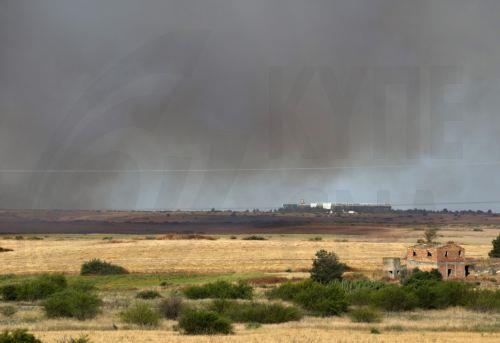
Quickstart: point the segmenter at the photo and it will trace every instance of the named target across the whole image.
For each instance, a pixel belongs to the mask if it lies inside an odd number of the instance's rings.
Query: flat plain
[[[423,230],[428,226],[417,218],[418,223],[403,221],[397,224],[390,220],[387,225],[377,219],[373,223],[357,218],[351,223],[343,219],[341,223],[313,222],[280,225],[274,228],[252,226],[247,232],[241,227],[231,232],[231,224],[215,223],[221,230],[215,230],[212,226],[205,232],[198,227],[195,234],[170,234],[153,230],[140,234],[120,233],[120,223],[134,221],[128,217],[115,221],[112,232],[83,234],[61,233],[25,233],[18,235],[11,232],[0,235],[0,247],[13,250],[0,253],[0,285],[43,273],[65,273],[71,281],[77,278],[81,263],[95,257],[121,265],[130,270],[131,274],[126,276],[92,277],[104,300],[103,314],[92,320],[86,321],[46,319],[39,305],[28,303],[19,304],[17,313],[11,317],[0,316],[0,330],[10,328],[27,328],[46,342],[60,342],[65,338],[87,335],[94,342],[325,342],[329,341],[342,342],[500,342],[500,315],[476,313],[459,308],[384,314],[383,323],[369,324],[352,323],[346,316],[328,318],[306,317],[300,321],[252,328],[236,324],[236,335],[191,337],[181,335],[174,329],[175,321],[164,321],[158,329],[146,330],[120,322],[119,311],[134,299],[138,290],[155,289],[165,296],[178,291],[189,284],[199,284],[220,279],[231,280],[245,279],[254,284],[260,297],[269,285],[280,280],[307,277],[307,272],[316,251],[323,249],[336,252],[351,269],[350,273],[363,274],[368,277],[380,277],[383,256],[403,257],[407,246],[423,236]],[[479,259],[486,258],[493,238],[500,234],[500,226],[485,220],[468,223],[447,223],[437,219],[431,224],[440,228],[438,240],[443,242],[454,241],[464,246],[467,257]],[[246,240],[251,235],[258,235],[265,240]],[[54,218],[59,224],[68,219]],[[94,216],[85,224],[96,223]],[[371,333],[375,327],[381,334]],[[258,218],[266,224],[269,219]],[[15,219],[16,226],[23,220]],[[142,224],[139,219],[134,229]]]

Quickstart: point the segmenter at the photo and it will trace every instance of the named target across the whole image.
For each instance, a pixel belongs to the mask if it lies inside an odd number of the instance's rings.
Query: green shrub
[[[13,306],[7,305],[8,306],[4,306],[0,307],[0,313],[6,317],[11,317],[17,312],[17,308]]]
[[[2,296],[2,299],[6,301],[13,301],[17,300],[17,285],[12,284],[8,284],[0,288],[0,292]]]
[[[416,267],[403,283],[406,286],[418,286],[419,283],[433,281],[437,282],[442,280],[442,276],[440,272],[436,269],[434,269],[429,272],[425,271],[421,271],[417,268]]]
[[[9,331],[5,331],[1,334],[0,335],[0,343],[42,343],[41,341],[31,334],[29,333],[25,330],[21,329],[16,329],[18,330]]]
[[[248,323],[259,323],[263,324],[280,323],[299,320],[302,318],[302,314],[300,310],[291,306],[285,306],[281,304],[275,303],[238,302],[220,299],[219,300],[215,300],[210,304],[209,309],[235,322]]]
[[[121,313],[121,318],[125,323],[134,324],[144,327],[158,327],[160,320],[160,316],[159,312],[152,308],[149,304],[142,302],[137,302],[131,306]]]
[[[476,290],[471,293],[465,306],[475,311],[484,312],[500,312],[500,290],[488,290],[484,289],[482,290]]]
[[[437,308],[445,308],[455,306],[464,306],[466,305],[471,293],[471,285],[463,282],[455,281],[447,281],[438,283],[434,286],[436,290],[435,291],[437,295]]]
[[[380,330],[374,327],[370,328],[370,333],[373,334],[379,334],[381,333]]]
[[[361,307],[352,310],[349,312],[349,316],[353,322],[368,323],[376,323],[381,322],[381,316],[380,312],[375,309],[368,307]]]
[[[184,289],[184,293],[188,298],[193,299],[219,298],[224,299],[251,299],[253,295],[253,288],[249,285],[245,283],[241,282],[234,284],[230,283],[226,281],[216,281],[216,282],[203,285],[199,286],[191,286]]]
[[[68,288],[68,289],[62,291],[54,294],[47,298],[42,304],[47,316],[51,318],[67,317],[82,320],[93,318],[99,313],[102,305],[102,300],[95,294],[77,289]]]
[[[180,314],[183,307],[183,302],[181,297],[175,297],[175,296],[163,300],[160,302],[159,309],[160,314],[165,318],[175,320],[173,319],[177,319]]]
[[[194,310],[190,309],[182,312],[179,322],[179,327],[185,334],[192,335],[204,335],[227,334],[233,333],[233,328],[231,322],[227,319],[222,317],[215,312],[203,310]]]
[[[261,241],[266,240],[268,239],[262,236],[254,235],[250,235],[252,236],[243,237],[242,240],[256,240]]]
[[[333,283],[327,285],[315,282],[311,280],[307,280],[297,283],[285,283],[267,293],[269,297],[281,299],[287,301],[291,301],[316,314],[324,316],[338,315],[347,310],[349,302],[346,292],[338,285]]]
[[[365,288],[361,288],[359,289],[353,290],[349,295],[349,299],[351,304],[356,305],[373,305],[373,298],[376,291],[371,289]]]
[[[500,234],[499,234],[496,239],[492,240],[492,249],[489,253],[489,257],[494,258],[500,258]]]
[[[305,281],[303,282],[286,282],[275,288],[274,288],[267,292],[267,297],[274,299],[280,299],[286,301],[292,301],[297,293],[304,288]]]
[[[409,290],[405,288],[394,285],[390,285],[379,290],[374,292],[373,297],[372,297],[374,305],[388,311],[404,311],[413,309],[418,306],[418,299],[414,293]]]
[[[81,275],[111,275],[124,274],[128,274],[128,271],[124,268],[99,259],[93,259],[82,264],[81,269]]]
[[[152,290],[145,290],[147,291],[142,291],[137,293],[136,298],[143,299],[151,299],[160,298],[162,297],[160,293],[156,291]]]
[[[37,278],[16,284],[12,284],[2,287],[1,292],[3,299],[9,301],[32,301],[46,298],[55,293],[61,291],[67,287],[67,282],[65,276],[56,274],[57,275],[43,275]]]
[[[312,268],[310,272],[312,280],[321,283],[325,283],[325,284],[337,279],[341,279],[342,275],[347,267],[345,264],[340,262],[337,256],[334,252],[328,252],[324,250],[321,250],[316,253],[316,257],[313,263]]]

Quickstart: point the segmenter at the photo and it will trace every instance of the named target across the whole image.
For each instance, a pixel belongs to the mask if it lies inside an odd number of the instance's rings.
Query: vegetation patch
[[[317,315],[326,316],[339,315],[347,310],[349,303],[348,297],[345,291],[338,285],[333,283],[329,284],[323,284],[309,280],[296,283],[285,283],[267,293],[270,298],[276,298],[287,301],[291,301],[295,303]]]
[[[191,286],[184,289],[185,296],[191,299],[205,299],[209,298],[230,299],[251,299],[253,295],[253,288],[248,284],[241,281],[235,284],[225,281],[215,281],[217,282],[209,283],[204,285],[196,286]]]
[[[8,284],[2,287],[0,291],[3,299],[7,301],[31,301],[43,299],[57,292],[64,290],[67,286],[66,278],[62,275],[54,274],[56,275],[43,275],[34,279],[28,279],[22,282],[13,284]]]
[[[121,313],[121,318],[125,323],[134,324],[138,325],[142,327],[158,327],[160,320],[160,313],[147,303],[143,302],[137,302],[132,305]]]
[[[231,334],[234,332],[232,324],[228,319],[221,316],[218,313],[211,311],[196,309],[188,309],[183,311],[178,325],[184,334],[191,335],[202,335]]]
[[[13,251],[13,249],[0,247],[0,253],[3,252],[9,252]]]
[[[173,320],[177,319],[180,314],[183,307],[183,302],[181,297],[174,297],[176,296],[162,300],[159,305],[159,311],[161,315],[165,318]]]
[[[125,268],[99,259],[93,259],[82,264],[80,275],[108,275],[127,274],[129,273]]]
[[[312,280],[321,283],[328,283],[334,280],[340,280],[344,271],[346,271],[347,267],[345,264],[340,262],[337,256],[334,252],[328,252],[324,250],[321,250],[316,253],[316,257],[314,261],[311,271],[310,270]]]
[[[46,314],[49,318],[61,318],[59,317],[75,318],[79,320],[84,320],[94,318],[100,311],[102,304],[102,300],[95,294],[77,289],[68,288],[66,290],[53,294],[42,303],[44,309]]]
[[[42,343],[42,341],[38,339],[33,335],[27,332],[27,330],[19,329],[11,331],[4,331],[4,332],[0,334],[0,343]]]
[[[299,320],[303,317],[301,311],[295,307],[289,306],[285,306],[281,304],[275,303],[240,302],[220,299],[222,300],[215,300],[209,305],[209,309],[235,322],[244,323],[259,323],[263,324],[280,323]]]

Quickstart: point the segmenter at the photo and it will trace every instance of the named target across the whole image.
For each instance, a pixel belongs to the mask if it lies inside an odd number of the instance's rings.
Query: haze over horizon
[[[1,0],[0,11],[0,208],[85,209],[148,209],[267,208],[298,200],[366,203],[389,202],[400,208],[500,210],[500,96],[500,2],[495,0],[167,0]]]

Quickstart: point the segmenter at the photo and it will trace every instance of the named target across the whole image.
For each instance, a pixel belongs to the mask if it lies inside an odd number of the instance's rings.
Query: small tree
[[[346,264],[340,262],[337,256],[334,252],[328,252],[325,250],[321,250],[316,253],[316,258],[313,262],[313,266],[310,272],[312,280],[317,282],[326,284],[333,280],[337,279],[341,279],[342,275],[347,268]]]
[[[430,228],[426,229],[424,234],[426,243],[433,243],[437,236],[438,229],[436,228]]]
[[[496,239],[495,238],[492,242],[492,249],[489,253],[489,257],[494,258],[500,258],[500,234],[499,234]]]

